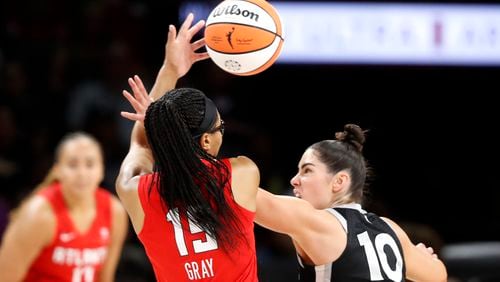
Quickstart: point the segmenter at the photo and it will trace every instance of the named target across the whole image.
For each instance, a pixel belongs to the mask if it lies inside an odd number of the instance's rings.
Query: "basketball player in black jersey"
[[[257,207],[255,221],[266,228],[289,235],[293,240],[299,259],[299,280],[320,282],[403,281],[407,280],[418,281],[438,282],[447,280],[446,268],[433,251],[422,244],[414,245],[404,231],[395,223],[387,218],[381,218],[374,214],[364,211],[361,206],[368,168],[362,154],[362,150],[365,139],[364,131],[357,125],[349,124],[344,127],[344,131],[336,133],[336,140],[326,140],[313,144],[305,151],[299,164],[299,171],[291,181],[296,197],[274,195],[262,189],[257,193]],[[137,100],[130,96],[130,101],[137,113],[124,116],[134,121],[144,118],[145,111],[150,103],[147,99]],[[168,83],[169,77],[162,83]]]
[[[337,282],[380,281],[430,281],[435,282],[448,280],[445,266],[433,251],[422,244],[414,245],[404,231],[393,221],[365,211],[361,206],[368,168],[361,151],[365,140],[365,133],[358,125],[346,124],[343,132],[336,132],[336,140],[326,140],[315,143],[305,151],[299,163],[298,172],[291,180],[296,197],[274,195],[262,189],[258,193],[256,222],[269,229],[289,235],[292,239],[298,255],[299,281],[333,281]]]

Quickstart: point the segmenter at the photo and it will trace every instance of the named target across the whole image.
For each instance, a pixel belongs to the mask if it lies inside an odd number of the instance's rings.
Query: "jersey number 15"
[[[169,210],[166,216],[167,220],[173,224],[174,230],[174,235],[177,247],[180,255],[184,256],[188,255],[188,252],[184,236],[184,231],[181,225],[180,216],[177,208]],[[193,247],[194,253],[200,253],[210,251],[218,248],[217,240],[208,234],[204,232],[195,224],[188,218],[189,226],[189,232],[192,234],[201,233],[205,233],[206,240],[204,241],[199,239],[191,241]]]

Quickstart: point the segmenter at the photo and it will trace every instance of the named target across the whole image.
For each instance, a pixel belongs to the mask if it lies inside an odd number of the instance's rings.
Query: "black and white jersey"
[[[299,281],[330,282],[330,281],[341,282],[382,281],[405,281],[405,264],[401,245],[395,233],[389,225],[382,219],[375,214],[364,211],[359,204],[350,204],[328,209],[341,223],[347,234],[347,245],[344,251],[337,260],[323,265],[314,266],[304,264],[298,255],[299,269]]]

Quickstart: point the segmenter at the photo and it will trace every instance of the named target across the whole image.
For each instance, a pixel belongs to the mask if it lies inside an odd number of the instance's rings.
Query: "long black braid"
[[[155,160],[155,167],[157,186],[162,199],[170,209],[177,208],[180,213],[187,214],[189,220],[215,239],[225,248],[233,246],[230,242],[243,237],[237,235],[241,230],[241,224],[236,215],[227,202],[223,189],[229,181],[229,171],[226,165],[207,153],[200,147],[198,138],[193,138],[193,132],[197,131],[205,115],[205,96],[200,90],[189,88],[179,88],[170,91],[149,106],[146,115],[144,123],[148,140]]]

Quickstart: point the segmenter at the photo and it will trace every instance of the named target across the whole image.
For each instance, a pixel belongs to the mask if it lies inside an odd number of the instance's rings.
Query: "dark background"
[[[252,158],[261,168],[262,186],[276,193],[289,193],[289,180],[296,172],[297,163],[306,147],[319,140],[332,138],[347,123],[356,123],[369,131],[364,153],[375,172],[367,204],[368,208],[402,223],[423,224],[437,233],[442,243],[500,240],[500,195],[498,181],[498,102],[500,67],[467,67],[384,65],[288,65],[276,64],[262,73],[251,77],[239,77],[223,72],[209,60],[196,64],[179,85],[200,88],[216,101],[227,124],[222,155],[244,154]],[[113,181],[120,163],[128,148],[130,123],[119,117],[119,111],[128,108],[121,95],[121,89],[128,89],[126,81],[128,77],[138,73],[150,88],[163,59],[168,23],[179,25],[178,12],[180,1],[64,1],[60,0],[32,1],[9,1],[0,4],[0,145],[0,162],[8,166],[0,166],[0,198],[4,212],[13,207],[43,178],[51,163],[54,146],[65,133],[75,130],[85,130],[95,135],[103,144],[106,154],[107,176],[104,185],[113,191]],[[288,240],[256,228],[261,263],[284,261],[287,268],[294,259]],[[132,233],[128,241],[131,247],[137,243]],[[0,232],[7,220],[3,217]]]

